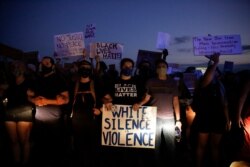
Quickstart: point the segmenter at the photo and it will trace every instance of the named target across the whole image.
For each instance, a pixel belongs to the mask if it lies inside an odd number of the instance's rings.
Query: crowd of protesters
[[[135,62],[129,58],[123,58],[120,63],[120,69],[116,70],[113,66],[109,66],[97,55],[94,60],[84,56],[82,61],[73,62],[69,68],[61,68],[52,57],[44,56],[35,69],[19,59],[8,62],[1,62],[0,89],[1,106],[0,113],[0,163],[9,166],[23,167],[38,166],[44,167],[71,166],[99,167],[108,165],[123,166],[143,166],[147,165],[176,167],[180,166],[195,167],[209,166],[220,167],[234,167],[238,165],[249,166],[250,154],[250,97],[249,93],[250,69],[245,69],[239,72],[227,71],[221,72],[218,67],[220,54],[215,54],[207,57],[209,62],[206,72],[201,76],[197,74],[195,90],[189,90],[183,79],[183,72],[167,74],[168,64],[165,56],[153,63],[143,59],[135,68]],[[121,104],[132,105],[135,111],[142,106],[158,106],[157,120],[156,148],[152,150],[131,148],[118,148],[101,146],[102,105],[110,109],[113,104]],[[117,86],[124,87],[131,85],[136,89],[138,97],[116,97]],[[175,140],[175,130],[177,126],[181,131],[181,139]],[[195,67],[186,69],[185,73],[195,73]]]

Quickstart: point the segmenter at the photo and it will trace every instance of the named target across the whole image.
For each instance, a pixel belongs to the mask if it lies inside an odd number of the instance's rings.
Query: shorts
[[[33,120],[33,108],[34,110],[33,106],[29,105],[23,105],[13,108],[7,108],[5,111],[5,121],[9,121],[20,122],[18,121],[32,122]]]

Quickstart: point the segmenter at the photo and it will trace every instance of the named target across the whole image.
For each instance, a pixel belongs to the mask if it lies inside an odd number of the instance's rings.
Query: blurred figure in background
[[[147,80],[153,77],[154,75],[154,74],[151,63],[147,60],[142,60],[138,65],[137,69],[136,69],[134,77],[135,77],[135,78],[140,84],[145,85]]]
[[[239,148],[239,150],[234,158],[234,162],[232,163],[230,167],[235,167],[240,165],[244,167],[250,167],[250,71],[248,71],[244,77],[243,85],[241,88],[239,99],[236,111],[237,111],[236,119],[236,123],[238,127],[243,129],[244,133],[244,137],[242,143],[241,148]]]

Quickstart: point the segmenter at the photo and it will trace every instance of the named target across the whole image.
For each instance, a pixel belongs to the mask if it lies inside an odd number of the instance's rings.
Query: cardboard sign
[[[194,55],[201,56],[207,55],[211,55],[215,53],[216,52],[220,53],[222,55],[228,55],[241,54],[242,52],[241,40],[240,35],[223,35],[219,36],[212,36],[198,37],[194,37],[193,39]]]
[[[151,51],[147,50],[138,50],[138,53],[136,63],[136,67],[138,67],[142,60],[143,61],[145,60],[151,63],[151,66],[153,70],[155,67],[155,61],[161,58],[162,56],[162,52]]]
[[[72,33],[56,35],[54,37],[54,44],[56,55],[56,57],[66,57],[83,55],[84,44],[83,37],[83,32],[75,32],[77,33]]]
[[[156,125],[157,107],[142,106],[138,111],[133,111],[131,105],[113,105],[112,111],[108,111],[103,105],[102,126],[102,145],[108,146],[121,147],[147,148],[151,149],[155,148],[155,137]]]
[[[97,55],[101,57],[103,59],[122,59],[123,49],[123,45],[122,45],[118,43],[110,43],[99,42],[95,43],[91,43],[90,46],[90,57],[93,58]]]

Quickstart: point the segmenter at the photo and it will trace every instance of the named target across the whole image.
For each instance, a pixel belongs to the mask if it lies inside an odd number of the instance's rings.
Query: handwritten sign
[[[240,35],[222,35],[220,36],[213,36],[199,37],[195,37],[193,38],[194,54],[195,55],[199,56],[200,55],[204,56],[205,55],[211,55],[215,53],[216,52],[220,53],[222,55],[226,55],[241,54],[242,52],[241,40]]]
[[[95,38],[96,27],[95,24],[88,24],[87,26],[86,24],[85,35],[85,39],[91,39]]]
[[[83,37],[83,33],[81,32],[75,32],[77,33],[72,33],[56,35],[54,37],[54,44],[56,55],[59,57],[63,57],[76,56],[83,55],[84,44]]]
[[[138,111],[133,111],[132,106],[128,105],[114,105],[111,111],[106,110],[103,106],[102,129],[102,145],[118,147],[124,147],[145,148],[155,148],[155,140],[156,120],[157,108],[155,107],[142,106]]]
[[[97,55],[104,59],[120,59],[122,58],[123,50],[123,45],[122,45],[118,43],[108,43],[99,42],[95,43],[91,43],[90,46],[90,57],[93,58]]]

